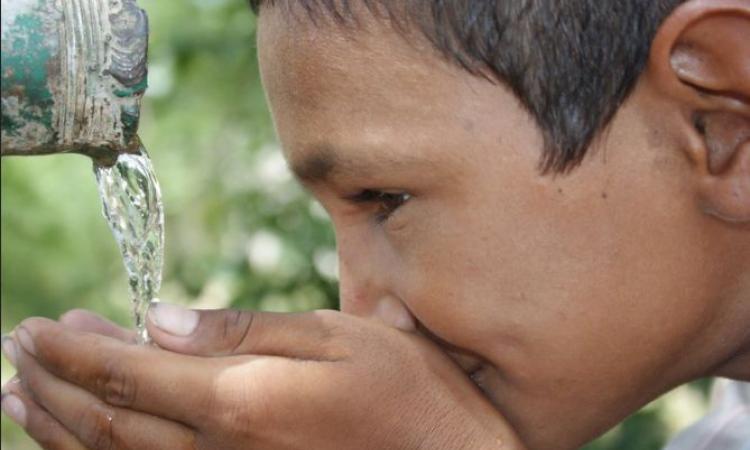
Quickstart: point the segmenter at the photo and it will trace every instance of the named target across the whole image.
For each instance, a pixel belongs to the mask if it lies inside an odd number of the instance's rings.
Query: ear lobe
[[[750,0],[689,0],[679,7],[664,21],[653,40],[649,63],[649,76],[661,94],[678,106],[680,127],[678,136],[682,137],[680,145],[694,165],[698,191],[704,211],[724,221],[738,223],[750,223]]]

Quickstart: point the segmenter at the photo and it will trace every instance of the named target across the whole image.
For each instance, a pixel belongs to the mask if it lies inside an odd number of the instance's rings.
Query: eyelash
[[[378,206],[377,212],[375,218],[378,223],[382,223],[386,221],[402,206],[411,199],[411,195],[404,192],[388,192],[371,189],[365,189],[349,198],[352,202],[362,204],[370,204]]]

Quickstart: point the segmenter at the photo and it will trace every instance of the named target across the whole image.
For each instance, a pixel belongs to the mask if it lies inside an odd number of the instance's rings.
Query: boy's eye
[[[387,220],[394,212],[411,198],[410,194],[403,192],[388,192],[371,189],[365,189],[349,198],[355,203],[368,204],[374,205],[377,208],[375,218],[379,223]]]

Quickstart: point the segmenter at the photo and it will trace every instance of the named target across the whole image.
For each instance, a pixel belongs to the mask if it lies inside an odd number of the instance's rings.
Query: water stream
[[[145,324],[146,315],[150,302],[156,298],[161,284],[164,244],[164,217],[159,184],[155,176],[151,162],[144,148],[140,148],[140,154],[121,154],[112,167],[93,166],[103,206],[103,213],[118,245],[126,268],[135,318],[138,343],[148,343],[149,339]]]

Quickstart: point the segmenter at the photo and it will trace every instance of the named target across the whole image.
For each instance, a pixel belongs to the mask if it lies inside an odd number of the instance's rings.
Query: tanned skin
[[[340,261],[342,314],[329,312],[287,316],[230,312],[184,313],[185,321],[197,321],[197,328],[186,336],[168,335],[151,316],[149,331],[163,350],[138,348],[111,338],[128,339],[130,335],[84,312],[70,313],[62,323],[29,318],[13,335],[22,382],[7,388],[27,405],[27,432],[50,449],[53,442],[85,443],[109,434],[126,443],[133,431],[175,440],[172,448],[442,448],[576,449],[665,391],[701,376],[723,376],[750,381],[750,39],[750,2],[737,0],[691,0],[677,8],[658,29],[645,72],[580,166],[567,174],[541,174],[539,168],[543,135],[510,90],[451,65],[416,34],[400,35],[380,19],[364,20],[355,31],[322,20],[314,25],[282,8],[264,7],[259,15],[258,42],[262,78],[284,154],[298,177],[329,212],[336,232]],[[216,416],[190,416],[173,396],[214,397]],[[77,426],[75,416],[94,403],[125,419]],[[125,401],[100,386],[120,373],[141,393]],[[154,392],[155,386],[172,386],[171,396],[136,397]],[[85,348],[107,348],[107,358],[93,358]],[[63,397],[79,408],[55,407]],[[137,366],[138,358],[154,366],[150,371]],[[303,370],[294,363],[309,358]]]

